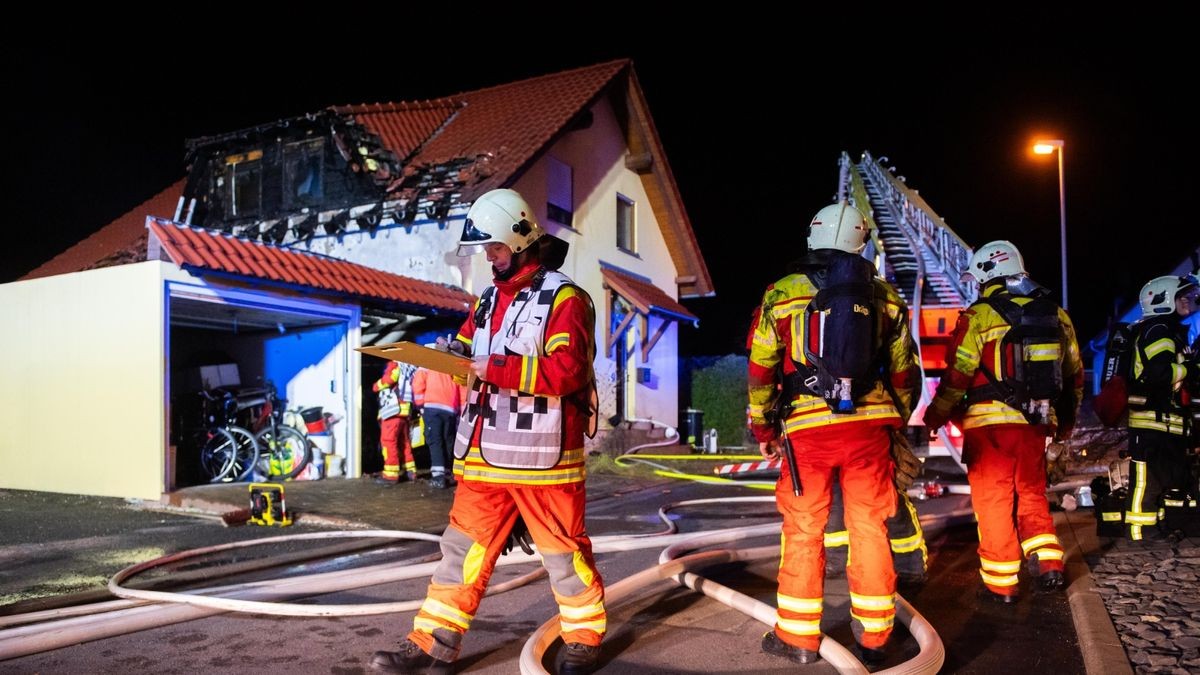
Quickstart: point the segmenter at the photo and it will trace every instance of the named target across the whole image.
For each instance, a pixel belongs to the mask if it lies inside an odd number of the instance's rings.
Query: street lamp
[[[1067,251],[1065,205],[1064,161],[1063,156],[1065,143],[1061,140],[1036,140],[1033,148],[1034,154],[1050,154],[1057,151],[1058,161],[1060,213],[1061,262],[1062,278],[1062,306],[1065,311],[1068,307],[1067,284]]]

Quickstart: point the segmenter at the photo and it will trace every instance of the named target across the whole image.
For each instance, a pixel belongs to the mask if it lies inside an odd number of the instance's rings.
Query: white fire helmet
[[[861,253],[865,247],[870,231],[869,225],[861,212],[846,202],[842,202],[824,207],[818,211],[810,223],[807,241],[810,250],[827,249],[835,249],[850,253]]]
[[[1139,301],[1144,315],[1164,315],[1176,313],[1176,299],[1180,292],[1197,285],[1196,277],[1188,275],[1186,276],[1160,276],[1146,283],[1142,288],[1139,297]]]
[[[1017,248],[1010,242],[1001,240],[988,243],[976,250],[968,265],[967,273],[981,284],[995,279],[1018,275],[1026,274],[1023,258]]]
[[[468,256],[483,250],[484,245],[492,243],[502,243],[510,247],[514,254],[521,252],[547,233],[536,221],[532,210],[520,194],[510,189],[494,189],[480,196],[469,209],[457,250],[457,256]]]

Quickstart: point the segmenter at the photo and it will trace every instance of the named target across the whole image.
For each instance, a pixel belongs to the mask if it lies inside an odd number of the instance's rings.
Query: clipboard
[[[410,341],[403,341],[398,343],[359,347],[355,348],[356,351],[381,358],[410,364],[458,377],[465,378],[471,373],[472,359],[449,352],[428,348]]]

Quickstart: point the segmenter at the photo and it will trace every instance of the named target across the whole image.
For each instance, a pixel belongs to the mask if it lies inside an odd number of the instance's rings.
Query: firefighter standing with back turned
[[[461,256],[483,249],[492,265],[494,282],[482,295],[449,348],[473,356],[473,379],[457,430],[454,472],[460,479],[441,544],[442,557],[409,634],[396,652],[378,651],[370,659],[373,669],[401,673],[450,672],[497,561],[509,541],[533,537],[559,608],[562,640],[557,673],[575,675],[589,672],[596,666],[606,625],[603,584],[594,561],[584,523],[586,497],[583,438],[588,426],[593,393],[594,311],[589,295],[557,270],[565,253],[565,243],[546,233],[523,198],[514,190],[500,189],[484,193],[469,209],[458,249]]]
[[[824,573],[824,531],[830,508],[832,483],[838,473],[845,499],[845,518],[853,553],[847,570],[851,602],[851,625],[862,660],[869,665],[881,663],[894,621],[896,579],[885,521],[896,511],[896,489],[893,485],[892,431],[902,426],[910,408],[919,374],[904,301],[860,254],[870,232],[863,214],[845,202],[820,209],[809,226],[807,253],[794,272],[771,285],[764,294],[752,331],[748,379],[752,429],[764,458],[777,457],[781,433],[769,414],[783,395],[783,425],[801,484],[800,495],[795,495],[789,471],[783,471],[776,487],[777,506],[783,517],[777,624],[762,640],[762,651],[802,664],[819,660]],[[838,370],[853,361],[861,371],[853,378]],[[824,349],[841,349],[840,359]]]
[[[979,527],[981,597],[1005,604],[1015,603],[1019,596],[1018,574],[1024,557],[1041,593],[1059,590],[1064,586],[1063,548],[1055,532],[1046,495],[1046,435],[1065,442],[1074,426],[1082,395],[1083,370],[1073,326],[1067,313],[1046,297],[1049,292],[1028,278],[1020,252],[1008,241],[994,241],[979,248],[969,261],[968,274],[980,284],[979,299],[960,315],[946,354],[953,355],[923,420],[931,432],[945,425],[960,406],[965,405],[963,462],[967,465],[973,505]]]
[[[1158,535],[1160,531],[1143,529],[1158,526],[1170,536],[1183,529],[1187,502],[1198,495],[1189,494],[1190,470],[1188,451],[1191,410],[1185,397],[1200,378],[1200,366],[1188,352],[1187,331],[1180,321],[1196,311],[1200,289],[1194,276],[1160,276],[1145,284],[1139,297],[1144,318],[1133,326],[1132,372],[1128,383],[1130,483],[1125,519],[1129,540],[1138,541],[1151,533]]]

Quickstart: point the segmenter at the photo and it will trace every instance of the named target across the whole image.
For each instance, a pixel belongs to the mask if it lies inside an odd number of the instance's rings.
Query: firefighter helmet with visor
[[[1144,315],[1166,315],[1176,312],[1176,298],[1181,296],[1185,291],[1198,287],[1196,277],[1191,275],[1181,276],[1169,276],[1158,277],[1148,282],[1142,287],[1139,297],[1139,301]]]
[[[496,189],[485,193],[477,199],[468,211],[457,251],[457,256],[469,256],[482,250],[486,244],[501,243],[511,248],[514,254],[522,252],[547,233],[536,220],[532,210],[520,194],[510,189]]]

